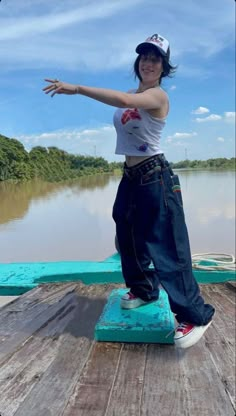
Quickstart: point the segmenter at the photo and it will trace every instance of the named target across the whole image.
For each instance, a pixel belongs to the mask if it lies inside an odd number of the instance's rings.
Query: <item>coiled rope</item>
[[[235,271],[235,258],[232,254],[210,253],[201,253],[199,254],[193,254],[192,257],[192,265],[193,269],[206,270],[210,271],[211,270],[216,270]]]

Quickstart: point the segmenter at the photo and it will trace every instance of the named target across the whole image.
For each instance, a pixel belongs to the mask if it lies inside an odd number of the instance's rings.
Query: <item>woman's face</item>
[[[161,55],[156,55],[156,54],[152,52],[148,52],[148,53],[140,55],[139,68],[139,72],[143,83],[156,83],[159,79],[163,70],[162,58]]]

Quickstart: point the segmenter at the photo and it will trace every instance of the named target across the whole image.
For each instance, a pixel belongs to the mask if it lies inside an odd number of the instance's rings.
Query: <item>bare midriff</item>
[[[127,166],[130,167],[137,165],[139,163],[140,163],[146,159],[147,159],[151,156],[127,156],[126,154],[125,158]]]

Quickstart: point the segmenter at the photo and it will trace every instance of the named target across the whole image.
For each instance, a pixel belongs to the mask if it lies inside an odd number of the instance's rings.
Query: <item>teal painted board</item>
[[[20,286],[5,286],[1,287],[0,285],[0,296],[19,296],[37,287],[39,285],[35,284],[30,284],[32,285]]]
[[[173,344],[174,330],[175,326],[174,321],[174,316],[170,309],[168,298],[166,292],[161,288],[159,298],[157,301],[144,305],[134,309],[121,309],[120,304],[120,300],[122,295],[127,292],[127,289],[114,289],[111,293],[95,328],[95,339],[98,341],[123,342],[154,343]]]
[[[15,287],[15,294],[23,293],[40,284],[47,283],[53,283],[73,281],[81,281],[85,284],[124,283],[122,274],[120,256],[116,253],[105,260],[100,262],[86,261],[75,261],[31,263],[18,263],[0,264],[0,295],[11,295],[14,291]],[[220,283],[232,280],[235,280],[235,271],[220,271],[193,270],[194,276],[199,283]]]

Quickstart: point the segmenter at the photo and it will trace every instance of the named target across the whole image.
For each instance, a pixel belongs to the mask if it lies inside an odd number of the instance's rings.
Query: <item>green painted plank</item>
[[[5,294],[14,293],[14,286],[16,291],[25,290],[26,291],[38,284],[46,283],[76,281],[81,280],[84,284],[101,283],[124,283],[121,270],[120,257],[118,252],[103,261],[99,262],[74,261],[70,262],[54,262],[32,263],[20,263],[0,264],[0,295]],[[195,279],[200,283],[219,283],[236,280],[235,271],[216,271],[194,270]]]
[[[21,286],[0,286],[0,296],[19,296],[33,289],[39,285],[36,284],[31,284],[33,285]]]
[[[95,338],[97,341],[124,342],[136,342],[174,344],[174,316],[171,312],[166,292],[164,290],[160,290],[160,294],[158,300],[149,304],[141,306],[131,310],[121,309],[120,304],[120,299],[123,294],[127,292],[127,289],[114,289],[111,293],[100,317],[95,327]]]

